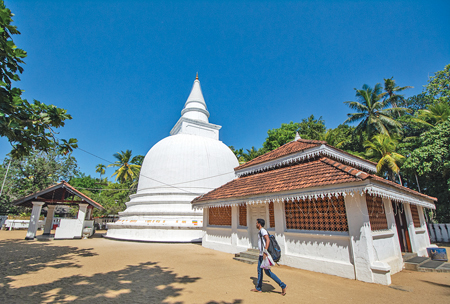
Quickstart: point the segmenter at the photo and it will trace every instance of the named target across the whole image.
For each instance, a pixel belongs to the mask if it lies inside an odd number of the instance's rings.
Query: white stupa
[[[209,123],[209,114],[197,76],[190,94],[181,113],[181,117],[170,132],[170,136],[163,139],[153,146],[147,154],[142,165],[137,193],[130,196],[126,211],[119,213],[120,218],[116,223],[108,225],[107,237],[117,239],[143,241],[168,242],[200,242],[202,237],[202,210],[192,210],[190,202],[196,197],[206,193],[234,179],[235,175],[233,169],[239,165],[234,153],[223,143],[219,139],[219,132],[220,126]]]

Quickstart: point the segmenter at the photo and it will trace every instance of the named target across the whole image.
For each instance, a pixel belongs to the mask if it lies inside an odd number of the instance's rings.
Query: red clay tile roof
[[[281,192],[320,186],[349,183],[365,180],[370,178],[397,188],[428,199],[436,200],[436,199],[419,193],[415,191],[386,180],[375,175],[367,173],[326,157],[321,158],[298,164],[273,170],[237,178],[222,186],[193,200],[192,204],[208,201],[245,197],[249,197],[257,195]]]
[[[319,146],[326,143],[325,141],[309,140],[300,139],[300,140],[287,143],[280,147],[274,150],[257,157],[250,161],[234,169],[237,170],[249,167],[258,164],[271,160],[275,159],[291,154],[295,153],[311,148]]]
[[[60,198],[64,195],[63,199],[67,199],[71,195],[75,195],[82,199],[87,203],[101,210],[105,210],[103,206],[86,195],[76,189],[65,181],[50,186],[43,190],[36,192],[25,197],[17,200],[12,203],[15,205],[25,206],[28,207],[32,207],[32,201],[41,201],[36,197],[41,197],[45,200],[55,198]],[[69,191],[64,191],[63,188],[65,188]],[[79,201],[74,201],[74,203],[79,203]]]
[[[326,141],[312,140],[299,139],[299,140],[287,143],[284,145],[274,150],[257,157],[250,161],[235,168],[235,170],[240,170],[246,168],[269,161],[283,157],[287,155],[297,153],[305,150],[323,145],[325,145],[333,149],[341,152],[350,156],[372,164],[377,166],[377,164],[373,162],[354,155],[345,151],[339,149],[332,146],[328,145]]]
[[[195,199],[193,203],[205,201],[229,198],[249,196],[268,193],[273,193],[298,189],[359,181],[363,180],[370,175],[361,171],[334,161],[325,157],[316,160],[274,170],[238,178],[204,195]],[[358,172],[361,175],[357,176]]]

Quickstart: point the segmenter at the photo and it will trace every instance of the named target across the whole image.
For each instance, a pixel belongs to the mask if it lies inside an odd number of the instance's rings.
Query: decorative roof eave
[[[357,167],[365,169],[372,173],[376,173],[376,165],[370,162],[343,152],[343,151],[336,149],[324,144],[311,148],[276,159],[262,163],[240,170],[239,169],[235,170],[237,176],[239,177],[269,170],[279,167],[281,167],[315,157],[322,155],[327,156],[351,165]]]
[[[405,203],[413,204],[432,209],[436,209],[432,199],[428,200],[419,196],[378,183],[373,183],[370,181],[362,181],[364,182],[342,184],[325,187],[320,187],[300,189],[294,191],[257,195],[249,197],[243,197],[226,199],[222,199],[197,203],[192,203],[192,209],[198,209],[212,207],[229,206],[240,205],[244,204],[248,205],[253,204],[263,204],[271,202],[282,202],[286,200],[291,200],[312,199],[322,197],[328,197],[340,195],[345,196],[349,195],[353,196],[358,195],[362,195],[366,193]]]

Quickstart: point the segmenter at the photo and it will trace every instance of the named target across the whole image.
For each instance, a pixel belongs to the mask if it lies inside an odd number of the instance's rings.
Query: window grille
[[[302,200],[285,201],[285,206],[286,228],[289,229],[311,230],[324,231],[337,231],[344,232],[348,231],[348,226],[345,203],[343,196],[335,197],[334,196],[330,198],[322,198]]]
[[[275,228],[274,210],[274,203],[271,201],[269,204],[269,214],[270,226],[271,228]]]
[[[415,205],[411,204],[410,206],[413,220],[414,224],[414,227],[418,228],[421,227],[420,219],[418,211],[418,207]]]
[[[209,207],[209,225],[227,226],[231,226],[232,217],[231,216],[231,206],[226,206],[222,207]]]
[[[373,196],[366,193],[366,200],[370,223],[372,231],[383,230],[387,230],[388,227],[385,210],[381,197]]]
[[[242,226],[247,226],[247,207],[244,203],[244,205],[239,205],[239,225]]]

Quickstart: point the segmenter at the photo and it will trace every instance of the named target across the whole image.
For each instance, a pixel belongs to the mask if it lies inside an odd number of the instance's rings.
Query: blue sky
[[[298,122],[312,114],[325,120],[327,128],[333,128],[345,121],[349,108],[342,103],[354,99],[354,89],[366,83],[372,86],[392,76],[400,86],[411,85],[415,88],[404,92],[407,97],[421,92],[429,76],[450,63],[450,1],[162,1],[7,1],[6,5],[15,14],[14,22],[22,34],[13,38],[17,46],[29,52],[21,82],[16,85],[25,91],[24,97],[65,108],[74,117],[60,130],[59,138],[78,138],[80,148],[107,160],[114,161],[112,154],[129,148],[133,153],[145,155],[155,143],[167,136],[177,121],[198,71],[203,92],[210,114],[210,122],[221,125],[220,138],[225,144],[240,148],[261,147],[269,130],[291,121]],[[81,171],[96,177],[95,166],[105,161],[79,150],[74,152]],[[4,157],[11,149],[6,139],[0,138],[0,156]],[[113,174],[113,168],[108,168],[107,175]]]

